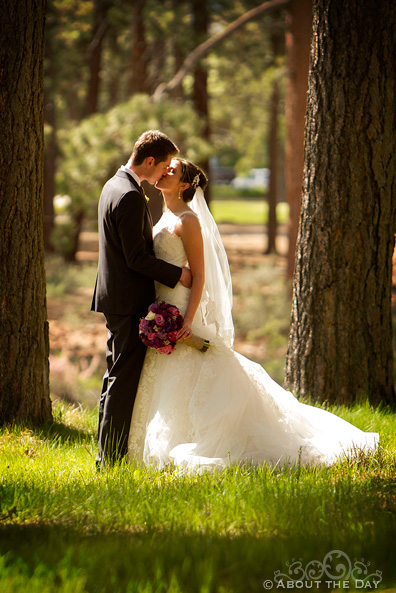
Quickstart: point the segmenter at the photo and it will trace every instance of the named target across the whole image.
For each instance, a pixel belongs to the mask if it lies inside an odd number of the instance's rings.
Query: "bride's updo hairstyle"
[[[203,191],[207,187],[208,179],[204,172],[196,165],[182,158],[174,157],[174,159],[179,161],[181,165],[182,172],[180,181],[185,183],[189,183],[191,185],[181,193],[183,201],[187,203],[193,199],[197,187],[201,187]]]

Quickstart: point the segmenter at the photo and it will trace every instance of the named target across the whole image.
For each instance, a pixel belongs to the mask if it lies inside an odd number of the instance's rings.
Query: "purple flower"
[[[171,331],[173,328],[173,323],[172,319],[168,318],[165,322],[164,329],[167,331]]]
[[[146,320],[147,319],[143,319],[140,321],[139,328],[141,331],[145,331],[150,329],[151,325],[150,321]]]

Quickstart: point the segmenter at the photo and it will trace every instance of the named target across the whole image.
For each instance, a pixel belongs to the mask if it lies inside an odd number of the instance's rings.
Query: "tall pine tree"
[[[46,320],[46,299],[43,234],[43,67],[45,0],[4,0],[0,14],[0,94],[2,107],[0,157],[0,324],[2,337],[0,344],[0,419],[1,423],[23,420],[39,423],[51,418],[51,405],[49,395],[48,342],[48,324]]]
[[[300,226],[297,244],[290,339],[286,367],[286,383],[293,391],[331,402],[348,402],[361,397],[368,397],[371,403],[394,402],[391,302],[392,257],[396,224],[396,159],[396,104],[396,4],[391,0],[348,0],[341,3],[335,0],[313,0],[313,37],[311,53],[305,143],[305,159]]]

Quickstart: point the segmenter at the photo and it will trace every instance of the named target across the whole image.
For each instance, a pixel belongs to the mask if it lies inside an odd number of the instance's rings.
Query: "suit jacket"
[[[147,308],[155,299],[154,280],[171,287],[176,285],[181,275],[181,268],[154,257],[152,230],[152,221],[145,197],[135,180],[127,173],[120,169],[105,185],[100,196],[98,212],[99,252],[98,269],[91,310],[110,314],[131,315],[142,315],[146,313]]]

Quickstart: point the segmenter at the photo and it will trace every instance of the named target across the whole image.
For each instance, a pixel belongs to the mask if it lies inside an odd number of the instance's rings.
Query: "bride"
[[[378,439],[377,433],[366,433],[325,410],[302,403],[272,380],[263,368],[233,350],[232,293],[229,266],[217,227],[207,207],[203,194],[207,181],[205,174],[195,165],[183,159],[174,158],[167,172],[155,185],[163,192],[167,210],[154,228],[154,249],[157,257],[179,266],[189,265],[193,278],[191,291],[179,284],[173,289],[156,283],[156,298],[178,307],[184,318],[175,350],[167,356],[149,348],[146,355],[133,412],[128,447],[130,459],[161,468],[172,462],[182,470],[200,471],[223,467],[234,463],[257,464],[331,464],[340,456],[350,454],[359,449],[372,449]],[[193,333],[209,341],[209,348],[201,351],[188,345],[187,340]]]

